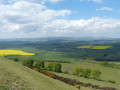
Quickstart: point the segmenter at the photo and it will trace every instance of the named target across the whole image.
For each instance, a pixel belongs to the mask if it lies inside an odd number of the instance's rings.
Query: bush
[[[37,61],[34,65],[34,67],[40,69],[44,68],[44,61]]]
[[[61,72],[61,64],[59,63],[55,63],[57,62],[53,63],[53,66],[52,71],[57,72]]]
[[[91,72],[92,78],[96,79],[100,79],[99,78],[101,74],[102,73],[98,70],[94,70]]]
[[[112,80],[108,80],[109,83],[115,84],[116,82]]]
[[[105,61],[100,64],[103,66],[109,66],[109,63],[106,61]]]
[[[13,58],[12,60],[16,62],[20,61],[17,59],[19,58]]]
[[[74,74],[78,76],[82,76],[83,75],[83,71],[85,71],[81,68],[76,68]]]
[[[86,78],[89,78],[91,73],[91,69],[84,69],[82,76]]]
[[[80,89],[80,85],[76,85],[76,88]]]
[[[34,62],[34,60],[30,59],[32,60],[23,60],[23,65],[28,67],[32,67]]]

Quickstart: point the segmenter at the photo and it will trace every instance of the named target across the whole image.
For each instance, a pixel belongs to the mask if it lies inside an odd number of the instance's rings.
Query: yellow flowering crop
[[[106,49],[111,47],[113,46],[96,46],[92,47],[92,49]]]
[[[23,51],[17,50],[0,50],[0,56],[15,55],[36,55],[33,53],[28,53]]]
[[[106,49],[111,47],[113,46],[94,46],[90,45],[92,46],[89,45],[87,46],[80,46],[76,48],[81,48],[94,49]]]
[[[94,46],[78,46],[80,47],[76,47],[79,48],[90,48]]]

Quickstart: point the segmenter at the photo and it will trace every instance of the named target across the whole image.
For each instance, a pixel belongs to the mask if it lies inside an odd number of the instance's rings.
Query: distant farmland
[[[13,55],[36,55],[33,53],[28,53],[23,51],[17,50],[0,50],[0,56],[4,56]]]
[[[95,46],[90,45],[86,46],[80,46],[76,48],[81,48],[94,49],[106,49],[111,47],[113,46]]]

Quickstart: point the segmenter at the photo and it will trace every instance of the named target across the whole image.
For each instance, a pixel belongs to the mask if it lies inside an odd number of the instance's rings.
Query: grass
[[[0,57],[0,90],[6,90],[4,89],[9,90],[7,89],[12,90],[17,89],[21,90],[25,89],[23,90],[29,90],[27,89],[32,90],[78,90],[75,87],[71,86],[57,80],[51,78],[42,74],[32,70],[26,67],[25,67],[22,65],[13,61],[10,61],[10,60],[3,57]]]
[[[31,55],[36,55],[33,53],[28,53],[23,51],[17,50],[0,50],[0,55],[2,56],[15,55],[26,55],[30,56]]]
[[[98,85],[102,87],[113,87],[119,90],[120,90],[120,85],[116,84],[112,84],[107,82],[99,81],[93,79],[89,79],[81,77],[76,76],[69,74],[59,73],[51,72],[53,73],[60,76],[69,78],[78,80],[79,81],[86,83],[90,83],[94,85]],[[82,89],[85,90],[90,90],[88,89]],[[90,89],[93,90],[95,89]]]
[[[75,68],[86,68],[94,70],[96,69],[101,71],[102,72],[101,79],[104,80],[112,80],[116,81],[116,83],[120,84],[120,69],[108,67],[100,66],[102,65],[95,64],[84,62],[75,62],[71,63],[62,63],[62,70],[64,71],[69,70],[67,71],[71,74],[74,72]]]
[[[80,46],[76,48],[81,48],[94,49],[106,49],[111,47],[113,46]]]
[[[86,83],[92,83],[92,84],[101,86],[106,87],[111,87],[118,88],[120,90],[120,69],[113,68],[109,67],[105,67],[97,64],[94,64],[86,62],[73,62],[71,63],[61,63],[62,65],[62,71],[64,72],[68,72],[69,74],[58,73],[54,73],[56,74],[67,77],[75,79]],[[102,73],[101,77],[99,78],[103,80],[104,81],[98,81],[93,79],[89,79],[85,78],[72,75],[73,71],[74,73],[75,68],[82,68],[86,69],[84,68],[89,69],[96,70],[96,69],[101,71]],[[106,81],[111,80],[112,80],[116,82],[116,84],[112,84]],[[47,66],[47,63],[46,64]]]

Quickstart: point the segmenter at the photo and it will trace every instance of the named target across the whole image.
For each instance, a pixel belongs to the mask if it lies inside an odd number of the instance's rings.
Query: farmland
[[[34,55],[36,54],[24,52],[19,50],[0,50],[0,55],[2,56],[15,55]]]
[[[35,53],[37,55],[29,56],[6,56],[10,58],[17,57],[21,59],[24,58],[32,58],[36,60],[42,59],[45,60],[76,60],[93,59],[99,61],[119,61],[120,59],[120,41],[118,40],[82,40],[76,39],[70,40],[65,39],[57,38],[59,39],[54,39],[50,40],[48,39],[44,40],[39,39],[41,40],[22,41],[8,41],[4,42],[2,41],[0,45],[0,49],[11,49],[20,50],[31,53]],[[63,41],[71,41],[69,40],[73,41],[75,42],[60,42]],[[91,47],[91,46],[95,49],[87,49]],[[80,45],[80,48],[77,48],[75,47],[79,47]],[[82,45],[82,49],[81,47]],[[83,47],[84,45],[84,49]]]
[[[81,48],[94,49],[106,49],[111,47],[113,46],[80,46],[76,48]]]
[[[23,60],[34,60],[35,63],[40,60],[44,61],[45,63],[45,70],[47,65],[47,64],[53,62],[58,62],[60,63],[62,67],[61,69],[62,73],[51,72],[54,73],[57,75],[62,76],[67,78],[75,79],[85,83],[90,83],[93,85],[98,85],[102,87],[113,87],[118,89],[119,90],[120,84],[120,80],[119,82],[120,76],[120,71],[119,67],[120,59],[120,40],[88,40],[70,39],[61,39],[43,40],[45,39],[41,40],[37,39],[38,40],[30,40],[10,41],[0,41],[1,44],[0,45],[1,53],[0,51],[1,56],[5,56],[4,57],[0,57],[4,60],[6,60],[6,58],[8,58],[7,61],[12,64],[13,63],[17,65],[18,66],[23,68],[21,65]],[[100,80],[96,80],[92,78],[86,78],[79,76],[77,76],[73,75],[73,73],[76,68],[89,69],[93,70],[97,70],[101,71]],[[109,67],[100,65],[103,61],[107,61],[107,62],[117,66],[112,67],[114,66]],[[29,71],[34,74],[32,77],[30,77],[27,73],[31,74],[24,68],[26,71],[23,72],[28,75],[29,79],[35,76],[39,74],[38,73],[33,71]],[[35,81],[32,79],[30,80],[36,83],[36,85],[41,84],[41,82]],[[21,72],[23,71],[18,68],[15,68],[15,69],[16,72],[13,73],[18,73],[17,69],[18,70]],[[14,58],[18,58],[18,62],[13,62]],[[91,90],[91,88],[82,87],[83,89]],[[24,79],[29,81],[27,77],[21,75],[20,77],[24,77],[26,78]],[[29,87],[31,83],[25,82]],[[113,81],[115,82],[114,84],[109,82],[109,81]],[[20,80],[20,82],[24,82],[24,81],[25,80]],[[61,87],[58,85],[55,88]],[[45,83],[48,85],[50,85],[46,82],[43,83]],[[44,84],[42,88],[46,87],[45,86]],[[5,64],[5,62],[1,61],[1,62]],[[14,68],[10,68],[12,69],[10,70],[14,70]],[[40,78],[35,79],[38,80],[36,79],[40,80]],[[54,84],[50,84],[53,86],[54,86]],[[50,81],[53,81],[51,78]],[[5,70],[3,68],[3,70],[1,72]],[[67,88],[67,86],[64,87]],[[53,88],[51,87],[50,87],[51,89]]]

